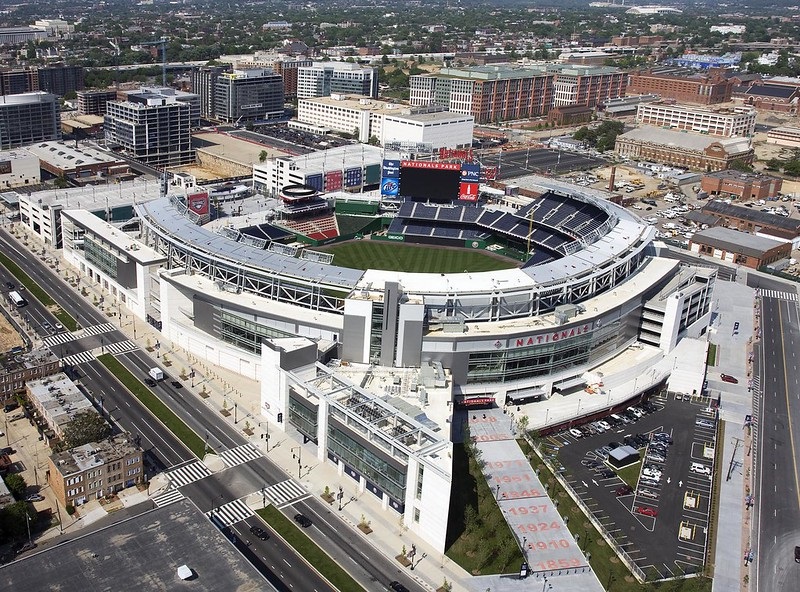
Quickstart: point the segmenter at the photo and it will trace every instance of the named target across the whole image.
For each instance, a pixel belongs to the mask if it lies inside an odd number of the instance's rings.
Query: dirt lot
[[[3,311],[4,314],[0,315],[0,352],[6,352],[17,346],[24,346],[24,341],[14,327],[5,316],[5,311]]]

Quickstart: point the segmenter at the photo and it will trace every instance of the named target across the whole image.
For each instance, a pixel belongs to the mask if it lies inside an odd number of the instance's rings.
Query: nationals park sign
[[[509,344],[515,347],[523,347],[535,345],[544,344],[560,341],[585,334],[591,331],[591,324],[586,324],[551,333],[545,333],[537,335],[509,340]]]

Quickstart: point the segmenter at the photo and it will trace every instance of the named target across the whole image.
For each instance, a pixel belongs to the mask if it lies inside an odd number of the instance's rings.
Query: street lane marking
[[[788,380],[788,375],[786,366],[784,363],[784,378],[785,392],[787,407],[787,413],[791,447],[791,451],[793,462],[793,468],[798,508],[800,508],[800,480],[798,480],[797,459],[795,452],[796,451],[792,425],[789,399]],[[778,310],[779,321],[778,326],[781,336],[783,335],[782,314],[782,309],[779,305]],[[782,359],[785,359],[785,346],[782,338]]]

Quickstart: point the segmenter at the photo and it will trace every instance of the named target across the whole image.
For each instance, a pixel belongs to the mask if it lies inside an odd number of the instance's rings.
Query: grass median
[[[61,324],[69,331],[75,331],[78,327],[76,320],[59,306],[48,293],[4,253],[0,253],[0,262],[17,280],[22,285],[27,289],[30,294],[46,307],[48,307]]]
[[[277,509],[273,505],[256,511],[260,517],[311,565],[338,590],[347,591],[365,591],[362,587],[339,565]]]
[[[131,392],[179,439],[199,458],[203,458],[205,454],[205,442],[159,399],[155,394],[133,375],[115,358],[110,354],[104,354],[96,358]]]

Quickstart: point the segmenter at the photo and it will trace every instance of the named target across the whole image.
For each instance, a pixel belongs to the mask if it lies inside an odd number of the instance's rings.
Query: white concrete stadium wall
[[[420,460],[412,456],[408,460],[406,484],[405,510],[403,520],[405,525],[413,532],[440,551],[444,552],[446,539],[452,483],[451,474],[444,476],[429,466],[424,466],[424,473],[421,496],[418,500],[416,496]],[[415,510],[419,510],[419,521],[415,520]]]

